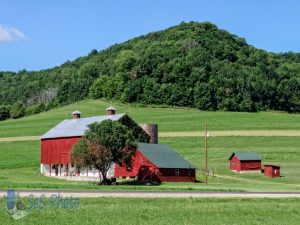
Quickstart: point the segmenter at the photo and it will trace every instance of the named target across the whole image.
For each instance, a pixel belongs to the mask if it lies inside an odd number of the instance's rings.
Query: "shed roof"
[[[139,143],[138,146],[138,150],[148,159],[155,165],[159,168],[168,168],[189,169],[196,169],[196,167],[182,157],[176,152],[169,147],[168,145],[164,144],[155,144]]]
[[[230,160],[235,154],[237,158],[241,161],[254,161],[261,160],[261,158],[256,152],[252,151],[247,151],[249,152],[233,152],[229,159]]]
[[[265,164],[264,167],[269,167],[276,168],[280,168],[280,166],[276,165]]]
[[[63,121],[51,129],[42,136],[41,139],[59,138],[64,137],[76,137],[83,136],[85,132],[88,128],[88,125],[93,123],[96,122],[101,122],[109,119],[115,121],[119,120],[119,119],[125,115],[126,114],[118,114],[114,115],[110,115],[100,116],[91,117],[76,119],[67,119]]]

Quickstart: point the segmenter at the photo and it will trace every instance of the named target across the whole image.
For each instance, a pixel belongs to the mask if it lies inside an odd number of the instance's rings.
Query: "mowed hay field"
[[[207,112],[194,109],[184,108],[174,108],[150,106],[144,106],[123,104],[116,102],[106,102],[99,100],[89,100],[73,104],[36,115],[31,116],[15,120],[9,120],[0,122],[0,138],[8,137],[31,136],[40,136],[58,123],[64,119],[70,118],[73,111],[78,110],[82,112],[82,117],[97,116],[106,114],[105,110],[108,106],[112,105],[117,108],[117,113],[126,113],[139,123],[155,123],[159,124],[159,132],[181,132],[200,131],[204,129],[204,124],[207,123],[211,131],[249,130],[300,130],[300,114],[290,114],[282,112],[266,112],[252,113],[230,112]]]
[[[200,199],[145,199],[141,198],[137,199],[119,198],[98,198],[94,199],[80,199],[80,208],[75,210],[56,208],[52,208],[49,199],[46,204],[46,208],[42,210],[36,210],[30,211],[28,215],[19,221],[15,221],[6,213],[4,205],[0,207],[0,224],[42,224],[46,225],[55,224],[130,224],[164,225],[175,224],[203,224],[207,225],[214,224],[234,225],[236,224],[251,225],[262,224],[266,225],[277,224],[281,224],[298,225],[300,220],[300,201],[297,199],[210,199],[206,198]],[[28,201],[24,199],[25,204],[29,207]]]
[[[160,137],[158,142],[168,144],[188,160],[195,164],[199,168],[197,176],[199,183],[164,183],[159,186],[148,187],[128,185],[122,185],[110,187],[101,187],[97,185],[83,182],[73,182],[44,177],[39,174],[40,144],[39,140],[29,141],[0,141],[0,188],[33,188],[68,189],[172,189],[199,190],[240,191],[300,191],[300,137],[282,137],[277,135],[276,137],[261,137],[209,136],[209,168],[210,172],[209,185],[205,185],[201,182],[204,178],[201,171],[204,166],[204,137]],[[11,120],[0,122],[0,138],[17,137],[40,136],[45,132],[65,118],[70,118],[72,110],[81,110],[83,117],[105,114],[105,108],[111,104],[117,108],[117,113],[127,113],[139,123],[158,123],[160,132],[178,132],[182,133],[195,132],[203,132],[204,124],[207,123],[210,131],[234,131],[277,130],[282,130],[283,133],[300,130],[300,118],[298,114],[292,114],[277,112],[244,113],[228,112],[203,112],[193,109],[180,108],[144,107],[133,105],[126,105],[116,102],[110,103],[98,100],[90,100],[77,103],[36,115],[16,120]],[[255,150],[263,157],[263,164],[270,163],[282,166],[282,173],[283,177],[274,179],[266,178],[261,174],[236,174],[228,170],[228,159],[231,153],[237,150]]]

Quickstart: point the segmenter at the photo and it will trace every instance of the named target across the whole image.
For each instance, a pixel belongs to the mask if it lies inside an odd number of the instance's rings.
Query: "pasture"
[[[300,141],[298,137],[214,137],[209,139],[209,168],[210,172],[209,185],[206,185],[201,182],[197,183],[164,183],[159,186],[136,186],[125,182],[118,186],[105,187],[90,183],[65,181],[53,178],[44,177],[39,174],[39,166],[40,152],[39,141],[9,142],[2,142],[0,146],[0,188],[35,188],[58,189],[155,189],[191,190],[232,191],[300,191],[300,155],[298,152],[298,148]],[[281,165],[283,177],[274,179],[264,177],[263,174],[237,174],[228,170],[228,158],[232,151],[237,150],[248,150],[253,149],[259,152],[263,159],[263,163],[272,163]],[[204,179],[201,169],[204,168],[204,145],[203,138],[197,137],[160,138],[160,143],[167,143],[187,159],[198,167],[197,179],[202,182]]]
[[[89,183],[65,181],[39,175],[40,145],[39,140],[17,141],[0,141],[0,188],[36,188],[59,189],[160,189],[208,190],[229,191],[300,191],[300,139],[296,136],[285,137],[277,136],[271,137],[249,136],[209,136],[209,168],[210,172],[209,185],[202,184],[204,178],[202,172],[204,165],[204,138],[199,136],[190,137],[183,135],[173,137],[160,137],[158,142],[168,144],[188,160],[195,164],[198,168],[197,179],[201,182],[195,183],[163,183],[162,185],[149,187],[132,185],[125,182],[118,186],[104,187]],[[109,103],[99,100],[88,100],[56,109],[36,115],[16,120],[11,120],[0,122],[0,138],[31,136],[40,136],[49,129],[65,118],[70,118],[71,111],[80,110],[83,117],[105,114],[105,108],[112,104],[117,108],[117,113],[127,113],[139,123],[158,123],[160,132],[178,132],[184,134],[190,132],[203,132],[204,123],[208,123],[210,132],[217,131],[250,131],[263,130],[267,132],[271,130],[278,130],[283,133],[293,130],[293,133],[300,131],[299,115],[277,112],[242,113],[234,112],[204,112],[193,109],[160,107],[154,106],[142,107],[138,105],[125,105],[117,102]],[[282,177],[274,179],[266,178],[261,174],[237,174],[228,170],[228,159],[231,153],[238,150],[255,150],[263,157],[263,164],[279,164],[282,168]]]
[[[40,136],[62,120],[71,118],[71,113],[76,110],[82,111],[82,117],[102,115],[106,114],[105,110],[110,104],[117,108],[117,113],[126,113],[139,123],[158,123],[160,132],[179,132],[202,131],[206,122],[209,126],[209,130],[214,131],[247,130],[300,130],[300,114],[290,114],[283,112],[261,112],[257,113],[227,112],[220,112],[222,111],[212,112],[200,111],[195,109],[183,108],[150,106],[146,106],[123,104],[116,102],[107,102],[99,100],[88,100],[69,105],[36,115],[26,117],[16,120],[9,120],[0,122],[0,138],[8,137],[27,136]]]

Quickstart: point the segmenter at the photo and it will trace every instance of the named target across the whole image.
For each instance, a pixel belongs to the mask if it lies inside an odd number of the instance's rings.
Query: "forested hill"
[[[205,110],[254,111],[269,109],[281,110],[295,112],[300,112],[300,55],[291,52],[279,54],[270,53],[256,48],[247,44],[245,40],[220,29],[208,22],[202,23],[191,22],[181,24],[162,31],[150,33],[110,47],[100,52],[94,50],[88,55],[54,68],[35,72],[21,71],[17,73],[5,72],[0,72],[0,119],[6,116],[17,117],[42,111],[59,105],[71,103],[86,98],[100,98],[115,99],[125,102],[138,102],[146,104],[162,104],[193,107]]]

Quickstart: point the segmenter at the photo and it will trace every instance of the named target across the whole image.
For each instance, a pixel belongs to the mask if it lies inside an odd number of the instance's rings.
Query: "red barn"
[[[272,178],[276,177],[280,177],[280,166],[272,165],[264,165],[264,176]]]
[[[261,157],[255,152],[233,152],[229,159],[230,163],[230,170],[235,171],[240,173],[251,172],[261,172]]]
[[[99,122],[110,119],[114,121],[118,121],[124,125],[132,129],[136,137],[146,136],[151,143],[157,143],[157,125],[153,124],[145,124],[141,127],[133,121],[130,117],[125,114],[115,114],[115,110],[112,106],[107,109],[107,115],[103,116],[90,117],[86,118],[81,118],[81,113],[77,111],[73,113],[73,119],[66,119],[50,130],[41,137],[41,174],[46,176],[65,177],[76,179],[87,178],[91,179],[100,177],[99,171],[94,168],[86,168],[79,171],[70,163],[69,156],[73,146],[83,137],[85,132],[88,128],[88,125],[95,122]],[[136,177],[143,179],[150,175],[161,181],[195,181],[195,167],[181,157],[179,154],[172,150],[166,145],[150,144],[140,143],[133,160],[133,168],[131,172],[125,168],[114,164],[110,169],[107,175],[109,177]]]
[[[69,155],[74,144],[75,144],[81,139],[85,132],[88,128],[88,125],[95,122],[99,122],[110,119],[110,120],[117,121],[133,129],[137,135],[145,135],[148,137],[147,133],[133,121],[130,117],[125,114],[115,114],[115,108],[109,107],[107,110],[107,115],[103,116],[99,116],[84,118],[80,118],[81,113],[77,111],[73,113],[73,119],[66,119],[50,130],[41,137],[41,174],[48,176],[78,176],[100,177],[99,173],[96,169],[92,168],[87,168],[80,171],[76,171],[76,168],[71,164],[69,159]],[[113,166],[109,172],[108,176],[114,176],[114,168]]]
[[[115,165],[115,177],[129,177],[136,178],[136,177],[140,180],[146,179],[153,180],[161,181],[186,182],[195,182],[196,178],[196,167],[194,166],[183,158],[176,152],[167,145],[163,144],[155,144],[139,143],[137,149],[135,156],[133,158],[132,170],[128,171],[126,167],[120,167],[119,165]]]

